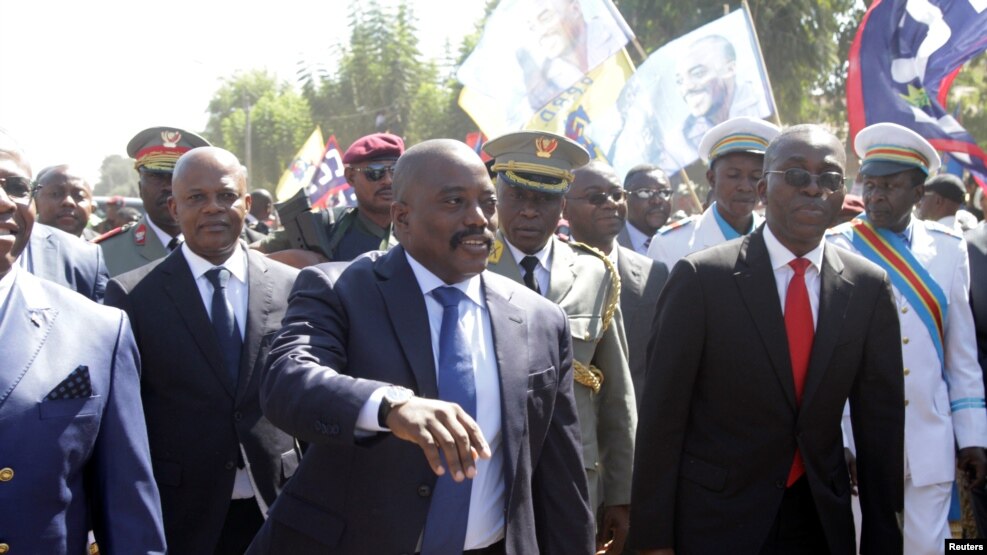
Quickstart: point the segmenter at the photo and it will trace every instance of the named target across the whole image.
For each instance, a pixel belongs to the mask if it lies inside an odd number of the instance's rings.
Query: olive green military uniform
[[[142,266],[165,256],[169,252],[148,224],[146,215],[136,222],[109,232],[96,240],[102,249],[109,276],[113,277]]]
[[[376,250],[387,250],[397,244],[390,228],[382,228],[360,215],[358,207],[336,207],[331,213],[323,211],[304,212],[295,217],[311,219],[311,228],[316,234],[317,244],[300,244],[301,239],[293,236],[293,231],[286,228],[271,233],[262,239],[257,249],[266,254],[295,248],[304,248],[321,254],[329,260],[338,261],[348,261],[365,252]]]

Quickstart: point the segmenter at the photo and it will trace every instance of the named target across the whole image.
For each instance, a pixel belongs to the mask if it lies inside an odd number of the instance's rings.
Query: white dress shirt
[[[550,283],[550,271],[552,259],[552,247],[553,241],[550,239],[542,249],[532,255],[538,259],[539,263],[535,268],[535,276],[542,296],[547,295]],[[505,239],[505,243],[508,247],[514,259],[523,278],[526,271],[521,265],[521,260],[529,255],[525,254]]]
[[[148,227],[152,230],[166,250],[168,252],[168,246],[172,239],[172,236],[160,228],[151,221],[150,217],[145,217]],[[184,242],[184,237],[180,232],[177,237],[179,242]]]
[[[237,327],[242,340],[245,336],[248,301],[247,263],[245,252],[240,248],[236,248],[231,256],[221,266],[231,271],[231,276],[227,284],[226,295],[233,308]],[[183,242],[180,247],[193,276],[207,314],[211,321],[213,286],[205,275],[207,271],[217,266],[196,254]],[[256,497],[262,514],[267,515],[267,508],[260,496],[255,496],[256,489],[253,485],[246,456],[240,444],[241,453],[245,466],[237,471],[231,499],[244,499]]]
[[[467,296],[459,304],[459,325],[470,347],[474,371],[477,413],[475,419],[489,445],[492,455],[490,459],[477,459],[476,464],[477,472],[472,484],[464,550],[487,547],[505,537],[505,488],[501,425],[502,421],[500,381],[489,314],[483,294],[480,275],[450,286],[461,290]],[[439,370],[438,352],[443,306],[430,294],[434,289],[447,285],[407,253],[405,253],[424,297],[429,320],[431,343],[436,374]],[[389,431],[379,426],[377,417],[384,389],[375,391],[361,409],[355,429],[365,432]]]
[[[641,231],[628,221],[625,226],[629,238],[634,251],[644,255],[648,253],[648,248],[645,244],[651,238]]]
[[[794,271],[788,264],[797,257],[778,241],[767,224],[764,228],[764,238],[773,270],[783,315],[788,285],[794,275]],[[809,260],[810,264],[805,271],[804,279],[810,303],[814,330],[818,319],[818,312],[820,292],[820,270],[823,258],[823,239],[821,239],[819,245],[801,257]]]

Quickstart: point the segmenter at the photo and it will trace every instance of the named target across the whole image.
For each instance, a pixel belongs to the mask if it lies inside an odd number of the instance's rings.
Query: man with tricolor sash
[[[757,184],[761,177],[764,153],[768,143],[778,135],[780,130],[773,124],[752,117],[736,117],[714,126],[704,136],[699,147],[699,154],[708,167],[706,176],[712,192],[714,202],[700,215],[677,221],[660,229],[651,241],[648,256],[663,263],[670,269],[681,259],[690,254],[748,234],[764,221],[754,210],[758,203]]]
[[[904,552],[910,554],[940,553],[950,532],[947,519],[955,467],[965,472],[969,488],[983,486],[987,469],[983,448],[987,443],[987,422],[982,375],[977,358],[973,319],[968,301],[969,263],[965,241],[948,228],[912,217],[913,207],[923,198],[925,179],[940,167],[940,159],[932,146],[917,133],[893,123],[877,123],[858,132],[854,147],[860,159],[865,214],[830,231],[829,241],[867,257],[887,271],[893,285],[900,323],[905,386],[905,425]]]

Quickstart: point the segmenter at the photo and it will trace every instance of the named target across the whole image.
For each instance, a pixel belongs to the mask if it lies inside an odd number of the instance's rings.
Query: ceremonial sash
[[[713,213],[717,224],[721,232],[727,241],[729,240],[741,237],[741,236],[719,213],[716,207],[716,201],[709,208]],[[754,218],[752,213],[752,221],[750,229],[743,235],[751,234],[755,226]]]
[[[944,327],[947,311],[947,300],[943,291],[928,272],[914,256],[904,241],[896,234],[888,230],[876,228],[867,221],[866,216],[859,216],[851,226],[853,230],[852,244],[864,257],[886,270],[892,283],[908,301],[926,327],[936,349],[942,369],[944,370]]]

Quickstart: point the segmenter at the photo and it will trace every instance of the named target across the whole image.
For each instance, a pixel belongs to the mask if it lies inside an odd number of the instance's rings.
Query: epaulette
[[[136,222],[131,222],[129,223],[106,232],[90,241],[91,243],[98,244],[107,239],[111,238],[127,231],[136,225]]]
[[[852,219],[851,221],[842,223],[835,226],[829,228],[825,230],[825,236],[842,235],[846,235],[849,229],[852,224]]]
[[[927,230],[942,233],[948,235],[957,239],[961,239],[964,237],[954,229],[950,227],[945,226],[939,223],[934,221],[927,221],[923,221],[925,225]]]
[[[694,223],[696,216],[690,216],[666,225],[659,229],[657,233],[659,235],[663,235],[674,230],[682,228],[690,224]]]
[[[607,255],[600,250],[594,247],[584,243],[572,240],[567,244],[571,247],[583,250],[600,258],[604,263],[610,274],[611,282],[611,291],[606,308],[603,315],[602,324],[602,330],[605,331],[609,325],[618,304],[619,304],[621,285],[619,274],[616,267]]]

